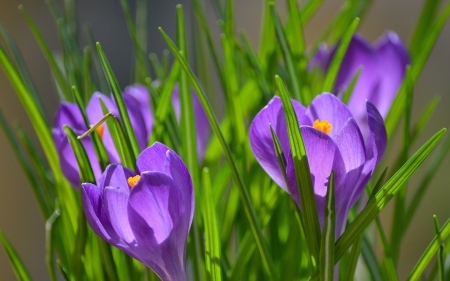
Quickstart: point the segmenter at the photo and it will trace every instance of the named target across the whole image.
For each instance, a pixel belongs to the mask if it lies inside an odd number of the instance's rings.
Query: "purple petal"
[[[327,189],[328,180],[332,170],[334,170],[335,176],[336,206],[340,201],[345,199],[343,180],[345,180],[345,165],[341,154],[336,144],[330,136],[314,128],[304,126],[306,127],[301,127],[301,131],[308,159],[317,205],[321,225],[323,225],[325,200]],[[289,157],[287,164],[287,175],[289,182],[289,191],[299,206],[300,206],[300,201],[294,167],[293,160]]]
[[[279,119],[279,112],[282,111],[281,99],[278,97],[274,97],[255,117],[251,125],[249,135],[251,148],[255,157],[261,166],[278,185],[285,190],[288,190],[281,170],[277,158],[273,143],[270,127],[270,123],[275,131],[276,129],[277,131]],[[283,128],[279,128],[280,133],[284,131],[287,135],[287,128],[285,124]],[[285,156],[287,156],[286,152],[283,150]],[[280,134],[278,138],[282,138]]]
[[[107,186],[104,191],[104,198],[105,202],[104,206],[110,220],[112,226],[119,237],[127,243],[132,243],[134,239],[134,236],[129,224],[127,208],[129,195],[130,194],[128,186],[117,187]]]
[[[147,88],[141,85],[133,85],[125,88],[124,96],[130,95],[137,99],[139,103],[140,107],[140,111],[144,120],[148,136],[150,136],[153,128],[154,122],[154,117],[152,112],[151,107],[150,95]]]
[[[84,123],[82,115],[77,105],[71,103],[65,102],[61,102],[55,114],[54,121],[54,128],[58,129],[62,129],[63,125],[67,125],[75,130],[80,130],[84,131],[87,130],[85,123]]]
[[[377,55],[380,72],[380,85],[377,93],[367,98],[370,102],[374,104],[384,119],[387,116],[388,112],[404,78],[406,70],[406,66],[410,63],[409,55],[404,45],[396,33],[389,31],[376,43]]]
[[[329,134],[332,139],[339,133],[346,123],[348,119],[352,118],[352,115],[346,105],[335,96],[329,93],[324,93],[317,96],[311,103],[306,110],[306,112],[301,124],[303,125],[310,124],[316,120],[322,121],[325,120],[329,122],[333,126]]]
[[[197,147],[197,155],[200,162],[203,160],[204,155],[207,145],[211,131],[210,125],[205,111],[202,106],[198,97],[194,90],[192,91],[194,114],[196,131]]]
[[[330,51],[325,43],[321,43],[318,48],[317,51],[311,59],[308,65],[308,70],[311,70],[318,66],[322,69],[325,70],[328,66],[330,58]]]
[[[108,97],[96,91],[91,98],[88,105],[86,109],[86,113],[90,122],[93,124],[97,123],[100,119],[104,116],[100,101],[100,99],[102,100],[109,111],[115,116],[119,116],[117,108],[112,100]],[[104,129],[103,133],[102,140],[107,151],[111,163],[120,163],[120,159],[112,138],[110,132],[106,123],[103,123]]]
[[[53,129],[52,134],[55,145],[58,152],[60,164],[63,174],[73,187],[78,189],[80,185],[80,175],[77,161],[75,155],[68,139],[63,130]],[[100,165],[98,160],[92,143],[89,136],[81,140],[84,147],[96,179],[97,180],[99,179],[102,173]],[[76,134],[82,134],[84,131],[75,131]]]
[[[387,142],[387,133],[385,128],[383,119],[374,105],[368,101],[366,102],[367,114],[367,119],[369,130],[369,136],[367,144],[367,159],[372,159],[372,158],[376,159],[376,164],[378,164],[383,156],[386,148]]]
[[[174,182],[168,175],[158,172],[145,172],[141,174],[141,178],[131,191],[128,210],[130,220],[130,224],[136,238],[137,243],[141,249],[146,249],[145,256],[141,256],[144,262],[150,266],[158,265],[156,269],[152,267],[161,277],[165,276],[169,276],[171,281],[185,275],[185,262],[184,257],[186,241],[187,236],[174,239],[171,234],[174,227],[176,227],[184,211],[182,198],[179,191]]]
[[[140,173],[148,171],[157,171],[162,172],[166,174],[170,174],[170,172],[166,170],[166,166],[164,165],[166,160],[166,152],[170,149],[162,143],[156,142],[153,145],[147,148],[143,151],[141,153],[138,157],[136,164],[137,170]]]
[[[147,125],[145,121],[144,117],[141,111],[142,103],[133,96],[126,93],[123,97],[125,105],[127,109],[131,124],[134,129],[134,132],[139,146],[141,150],[147,147],[147,144],[150,137],[151,132],[147,130]],[[146,106],[148,107],[151,105],[147,104]]]

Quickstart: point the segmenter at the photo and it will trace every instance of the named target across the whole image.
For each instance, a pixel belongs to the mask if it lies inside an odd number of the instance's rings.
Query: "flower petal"
[[[285,117],[278,114],[282,110],[281,99],[278,97],[274,97],[255,117],[251,125],[249,135],[251,147],[256,159],[262,167],[268,174],[279,186],[285,190],[288,190],[281,170],[277,158],[273,142],[270,127],[270,123],[276,132],[285,132],[284,135],[287,135],[287,129],[285,121],[284,124],[284,131],[280,124],[279,126],[280,118]],[[277,133],[278,139],[286,141],[286,137]],[[287,152],[283,151],[285,156],[287,156]]]
[[[138,158],[136,162],[137,171],[140,173],[148,171],[158,171],[166,174],[170,174],[170,172],[166,170],[166,166],[164,165],[166,160],[166,152],[170,149],[162,143],[156,142],[151,146],[142,151]]]
[[[396,33],[389,31],[376,43],[377,57],[380,70],[380,85],[377,94],[366,98],[372,103],[373,103],[380,113],[381,116],[386,117],[403,80],[406,72],[406,67],[410,62],[408,53],[404,45]]]
[[[91,98],[88,105],[86,109],[86,113],[90,122],[93,124],[97,123],[100,119],[104,116],[100,101],[100,99],[102,100],[110,112],[115,116],[119,116],[117,108],[113,101],[108,97],[96,91]],[[111,163],[120,163],[120,158],[116,149],[112,138],[110,132],[106,123],[104,123],[104,129],[103,133],[102,140],[108,153],[109,158]]]
[[[138,101],[140,106],[139,110],[144,120],[147,133],[149,137],[153,129],[154,121],[154,117],[151,107],[150,95],[146,86],[140,85],[133,85],[125,88],[124,96],[129,95],[133,96]]]
[[[384,154],[386,148],[387,142],[387,134],[384,123],[383,119],[378,111],[374,105],[368,101],[366,103],[367,115],[367,119],[369,130],[369,136],[367,144],[367,160],[372,158],[376,159],[376,165],[379,163]]]
[[[75,130],[80,130],[84,131],[87,130],[85,123],[84,123],[82,115],[77,105],[72,103],[65,102],[61,102],[55,114],[54,120],[53,127],[57,129],[62,129],[63,125],[67,125]]]
[[[337,135],[344,126],[349,118],[352,118],[352,115],[346,105],[335,96],[329,93],[324,93],[317,96],[311,103],[306,110],[305,115],[301,122],[302,125],[313,124],[313,122],[318,119],[320,121],[326,120],[333,126],[330,132],[329,131],[329,136],[333,138]]]
[[[311,127],[302,126],[301,131],[308,159],[317,205],[321,225],[323,225],[325,200],[327,189],[328,180],[332,170],[334,170],[335,176],[336,205],[345,198],[343,181],[345,180],[345,165],[341,154],[337,145],[330,136],[322,132]],[[290,157],[287,164],[287,175],[289,182],[289,190],[299,207],[300,203],[293,161]]]
[[[144,118],[143,114],[141,111],[142,103],[133,96],[128,94],[124,94],[123,97],[125,105],[127,109],[131,124],[134,129],[134,132],[140,149],[143,149],[147,147],[148,141],[150,137],[150,133],[147,129],[147,125]],[[148,107],[151,105],[147,104],[146,106]]]

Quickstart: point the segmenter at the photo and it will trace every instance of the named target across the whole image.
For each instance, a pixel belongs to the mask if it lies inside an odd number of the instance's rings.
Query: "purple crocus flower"
[[[80,186],[79,171],[75,156],[63,129],[63,125],[67,125],[80,135],[89,129],[83,120],[80,110],[76,104],[66,102],[62,102],[59,107],[55,115],[52,133],[54,142],[60,157],[60,162],[63,173],[74,188]],[[141,149],[145,148],[149,139],[153,125],[153,115],[150,109],[149,98],[147,89],[143,86],[135,85],[126,88],[123,94],[124,101],[133,126],[140,129],[135,130],[138,143]],[[94,124],[103,117],[103,111],[101,107],[100,99],[102,100],[110,112],[119,117],[119,115],[117,107],[113,99],[96,91],[85,108],[89,123]],[[101,138],[109,157],[110,163],[120,163],[120,159],[107,126],[108,125],[104,124],[97,128],[97,132]],[[101,170],[90,136],[82,140],[85,149],[91,164],[96,180],[101,176]]]
[[[328,179],[333,169],[335,174],[336,206],[336,237],[340,236],[344,229],[349,209],[354,205],[361,195],[367,183],[385,151],[387,140],[387,136],[382,117],[372,103],[366,102],[367,121],[369,130],[367,136],[363,136],[359,127],[348,107],[335,96],[328,93],[323,93],[315,98],[310,105],[306,108],[296,101],[292,100],[300,127],[308,158],[320,221],[323,227],[325,199]],[[250,129],[250,144],[256,159],[267,173],[279,186],[292,195],[300,208],[300,201],[290,147],[286,121],[280,97],[275,97],[255,116]],[[285,157],[287,182],[279,165],[274,147],[270,127],[270,123],[278,137]]]
[[[157,275],[164,281],[179,281],[186,280],[185,264],[186,256],[186,243],[194,212],[194,196],[193,187],[190,175],[186,166],[177,154],[161,143],[155,143],[140,154],[137,160],[137,173],[120,165],[112,164],[108,166],[99,181],[98,186],[90,183],[82,183],[82,196],[83,206],[87,220],[94,231],[107,242],[125,252],[154,270]]]
[[[339,70],[335,85],[335,91],[338,95],[342,95],[359,69],[363,68],[352,94],[348,106],[360,127],[363,133],[368,132],[367,124],[366,111],[362,105],[367,100],[371,102],[378,110],[383,118],[386,118],[391,106],[403,80],[405,75],[406,67],[411,62],[407,51],[401,40],[395,32],[388,31],[372,45],[359,34],[355,34],[350,43]],[[317,65],[327,71],[337,49],[337,45],[330,52],[323,44],[311,61],[310,66]]]

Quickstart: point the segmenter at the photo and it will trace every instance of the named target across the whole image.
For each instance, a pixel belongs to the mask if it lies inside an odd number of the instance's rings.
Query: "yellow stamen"
[[[100,137],[101,138],[103,137],[104,129],[105,129],[103,125],[99,125],[96,129],[96,131]]]
[[[313,126],[314,128],[327,134],[330,132],[333,127],[327,120],[318,121],[320,120],[316,119],[313,124]]]
[[[130,187],[134,187],[137,182],[139,181],[140,177],[140,175],[137,175],[133,177],[129,177],[127,181],[130,186]]]

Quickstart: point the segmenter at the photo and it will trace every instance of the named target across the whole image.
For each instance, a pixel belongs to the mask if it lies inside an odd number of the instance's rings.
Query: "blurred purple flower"
[[[60,162],[64,175],[76,189],[80,184],[79,171],[75,156],[63,129],[63,125],[69,125],[79,136],[89,129],[84,122],[80,111],[76,104],[64,102],[59,106],[54,118],[53,139],[60,156]],[[123,94],[124,101],[129,114],[132,126],[139,129],[134,131],[141,151],[146,148],[153,128],[154,118],[150,105],[150,98],[149,93],[146,87],[141,85],[134,85],[126,88]],[[197,135],[197,153],[199,161],[202,161],[208,139],[210,132],[210,128],[206,114],[195,93],[193,93],[193,101]],[[100,120],[104,115],[101,106],[100,99],[102,99],[109,111],[118,117],[119,113],[113,98],[97,92],[92,96],[86,109],[86,113],[90,123],[94,124]],[[110,163],[120,163],[120,158],[109,131],[107,125],[104,124],[99,127],[97,131],[100,135],[109,157]],[[101,170],[90,137],[86,137],[82,141],[94,172],[95,178],[98,180],[101,174]],[[179,121],[180,113],[180,103],[179,98],[178,87],[176,84],[172,96],[172,102],[175,113]]]
[[[154,270],[162,280],[182,281],[186,279],[185,265],[186,257],[186,243],[194,212],[194,196],[193,187],[190,175],[185,165],[178,155],[164,145],[157,142],[142,152],[137,159],[137,173],[120,165],[112,164],[108,166],[99,181],[98,186],[90,183],[82,183],[82,190],[83,206],[87,220],[94,231],[107,242],[125,252]]]
[[[405,76],[406,66],[411,62],[407,51],[401,40],[395,32],[387,31],[373,46],[359,34],[355,34],[350,43],[341,65],[336,81],[334,91],[340,96],[345,91],[360,67],[362,67],[362,71],[352,93],[348,106],[360,127],[363,133],[368,132],[367,123],[366,112],[362,105],[367,100],[371,102],[378,110],[383,118],[386,118],[392,104]],[[321,45],[310,63],[310,68],[318,64],[323,70],[327,70],[333,58],[337,48],[336,45],[330,52],[325,45]]]
[[[75,156],[63,129],[63,125],[69,125],[79,136],[89,129],[83,120],[81,112],[76,104],[66,102],[62,102],[59,107],[55,115],[52,133],[54,142],[60,157],[60,163],[63,173],[73,187],[77,188],[80,184],[79,171]],[[126,88],[123,94],[124,101],[128,111],[133,127],[138,128],[135,132],[140,148],[144,149],[147,145],[152,130],[154,118],[150,108],[148,91],[144,86],[134,85]],[[110,112],[119,117],[119,115],[117,107],[113,99],[96,91],[85,108],[89,123],[94,124],[100,120],[104,115],[101,106],[100,99],[102,100]],[[107,126],[103,123],[97,130],[107,151],[110,163],[120,163],[120,159]],[[101,172],[100,166],[92,143],[90,137],[86,137],[82,141],[94,172],[95,178],[99,179]]]
[[[338,98],[331,94],[325,93],[317,96],[307,109],[293,99],[292,101],[300,127],[308,158],[320,221],[323,227],[325,199],[328,179],[332,169],[335,173],[336,207],[336,237],[340,236],[344,229],[349,209],[354,205],[361,195],[368,181],[384,153],[387,141],[387,137],[382,117],[372,103],[366,101],[367,120],[369,131],[367,136],[363,136],[349,109]],[[280,97],[275,97],[255,116],[250,129],[250,144],[255,157],[262,167],[279,186],[292,195],[300,208],[300,203],[288,135],[286,121]],[[271,124],[280,142],[285,157],[287,182],[278,163],[269,124]]]

